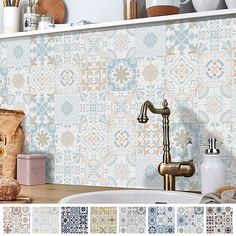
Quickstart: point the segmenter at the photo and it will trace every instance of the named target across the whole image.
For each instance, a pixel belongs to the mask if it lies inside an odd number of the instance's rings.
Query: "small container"
[[[27,155],[19,154],[17,156],[17,179],[20,184],[27,185],[41,185],[46,183],[46,155],[38,154],[31,154]]]
[[[20,12],[18,7],[4,7],[3,10],[3,32],[4,34],[8,33],[12,33],[19,32],[19,26],[20,26],[19,22],[20,16]]]
[[[54,20],[52,16],[42,15],[39,17],[38,26],[38,30],[42,30],[49,29],[52,24],[54,23]]]
[[[203,157],[203,162],[201,165],[201,191],[203,195],[210,193],[216,192],[219,188],[224,187],[226,184],[226,168],[223,161],[222,157],[220,154],[220,150],[216,148],[216,140],[215,138],[211,138],[207,141],[209,141],[209,147],[210,148],[206,149],[206,153]]]
[[[139,7],[138,0],[124,0],[124,8],[123,6],[124,12],[124,19],[126,20],[133,19],[137,19],[139,16]]]
[[[23,24],[23,28],[25,32],[30,31],[32,31],[37,30],[38,26],[38,22],[39,14],[37,14],[37,8],[35,4],[30,0],[29,0],[29,4],[26,9],[26,12],[24,14]]]

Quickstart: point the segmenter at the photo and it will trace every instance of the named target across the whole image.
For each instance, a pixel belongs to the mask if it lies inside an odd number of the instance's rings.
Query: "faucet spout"
[[[170,109],[168,107],[168,103],[166,99],[164,99],[162,104],[163,108],[159,109],[155,108],[153,104],[149,101],[147,101],[142,105],[141,109],[140,114],[138,117],[138,122],[141,123],[147,123],[149,119],[148,120],[147,112],[148,108],[152,113],[162,115],[163,119],[162,121],[163,125],[163,162],[160,164],[158,169],[160,174],[164,177],[164,190],[175,190],[175,177],[178,176],[182,176],[189,177],[193,175],[195,171],[195,167],[192,160],[187,162],[172,162],[171,159],[170,149],[169,132],[169,116],[171,113]]]

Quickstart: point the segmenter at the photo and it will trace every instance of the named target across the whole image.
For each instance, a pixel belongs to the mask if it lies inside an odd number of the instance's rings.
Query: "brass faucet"
[[[160,174],[164,177],[164,190],[171,191],[175,191],[175,177],[178,176],[191,177],[195,172],[195,167],[192,160],[180,162],[172,162],[171,159],[170,149],[169,132],[169,116],[171,113],[170,109],[168,107],[168,103],[166,99],[164,99],[162,104],[164,108],[160,109],[155,108],[153,104],[149,101],[147,101],[142,105],[140,114],[138,118],[138,122],[141,123],[147,123],[149,119],[148,120],[147,113],[147,109],[148,109],[153,113],[162,115],[163,119],[163,162],[159,164],[158,170]]]

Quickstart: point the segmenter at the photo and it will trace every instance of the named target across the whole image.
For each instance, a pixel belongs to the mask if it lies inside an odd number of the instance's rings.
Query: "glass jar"
[[[38,30],[44,30],[50,28],[48,27],[54,23],[54,20],[52,16],[42,15],[40,17],[39,15],[38,26]]]

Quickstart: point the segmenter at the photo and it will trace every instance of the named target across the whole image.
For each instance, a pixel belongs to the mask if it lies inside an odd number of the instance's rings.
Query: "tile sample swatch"
[[[119,233],[125,233],[140,234],[144,234],[146,231],[146,208],[144,207],[120,207],[119,210]]]
[[[3,232],[9,234],[9,233],[12,234],[29,234],[30,232],[30,211],[29,207],[4,207],[3,210]]]
[[[148,230],[150,234],[170,234],[175,233],[175,208],[173,207],[149,207],[148,210]]]
[[[48,233],[59,233],[59,208],[57,207],[33,207],[32,212],[32,232],[35,233],[45,234]]]
[[[178,233],[191,234],[200,234],[204,232],[204,208],[202,207],[178,207],[177,218],[177,225]]]
[[[88,232],[88,207],[62,207],[61,210],[61,233],[70,234],[87,234]]]
[[[207,207],[206,210],[206,230],[207,234],[233,234],[233,208],[231,207]]]
[[[97,233],[95,234],[104,233],[117,233],[117,208],[115,207],[91,207],[90,210],[90,233]]]

